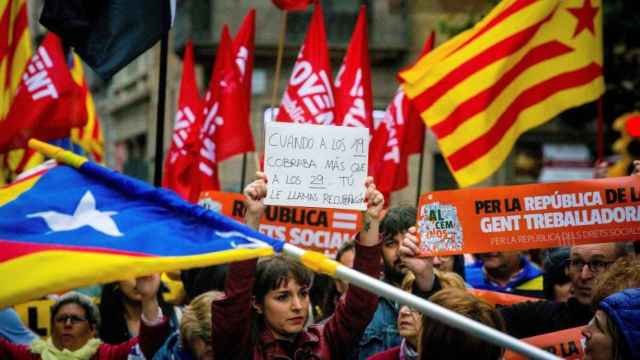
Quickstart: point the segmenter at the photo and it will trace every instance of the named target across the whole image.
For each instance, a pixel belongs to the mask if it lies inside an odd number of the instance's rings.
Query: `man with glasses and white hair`
[[[619,258],[629,255],[633,256],[633,245],[629,242],[620,242],[616,243],[609,243],[582,245],[575,246],[570,249],[570,254],[566,269],[568,275],[571,280],[571,296],[567,302],[542,301],[536,302],[527,302],[499,309],[505,320],[508,333],[518,338],[522,338],[584,325],[588,323],[594,314],[591,304],[593,297],[593,288],[596,278],[606,271],[610,265]]]
[[[36,339],[29,346],[15,344],[0,338],[0,359],[27,360],[63,360],[67,359],[80,360],[126,360],[132,349],[139,343],[143,353],[150,359],[163,343],[169,332],[168,321],[162,314],[157,302],[156,294],[159,288],[160,280],[157,274],[136,279],[136,287],[143,297],[140,336],[121,344],[115,345],[106,344],[97,338],[97,330],[100,320],[100,315],[97,308],[88,297],[75,292],[68,293],[60,297],[52,307],[51,312],[51,336],[48,340]]]

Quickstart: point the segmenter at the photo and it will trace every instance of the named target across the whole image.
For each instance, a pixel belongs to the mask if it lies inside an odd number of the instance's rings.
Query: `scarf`
[[[60,350],[56,348],[52,341],[51,337],[46,341],[38,338],[33,341],[30,346],[31,352],[35,354],[40,354],[42,360],[90,360],[94,356],[102,342],[98,339],[94,338],[89,340],[83,347],[73,352],[66,349]]]
[[[402,360],[416,360],[418,356],[418,354],[416,350],[412,348],[412,346],[403,338],[401,342],[400,348],[399,359]]]

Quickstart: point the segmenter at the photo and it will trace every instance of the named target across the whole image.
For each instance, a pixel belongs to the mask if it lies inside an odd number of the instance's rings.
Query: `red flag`
[[[275,6],[282,10],[291,11],[296,11],[305,10],[307,6],[314,2],[316,0],[272,0]]]
[[[335,106],[331,76],[331,71],[323,15],[321,5],[317,2],[306,36],[305,41],[299,53],[295,64],[276,119],[276,121],[333,125],[335,122]]]
[[[197,151],[196,146],[197,142],[198,128],[202,120],[203,102],[198,90],[195,75],[192,41],[188,41],[185,48],[181,83],[172,141],[164,163],[163,187],[171,189],[187,200],[190,194],[192,168]],[[219,186],[212,190],[219,190]],[[214,181],[216,184],[217,176]]]
[[[243,21],[233,41],[233,54],[235,54],[235,60],[242,78],[242,82],[245,92],[245,97],[247,101],[247,106],[250,110],[250,105],[252,81],[252,77],[254,64],[255,46],[255,9],[250,9]]]
[[[413,154],[421,154],[423,151],[426,129],[425,125],[421,118],[419,113],[413,108],[407,98],[403,94],[403,109],[406,109],[405,117],[406,121],[406,128],[404,137],[402,153],[398,171],[396,173],[396,177],[394,182],[393,191],[401,189],[405,187],[409,184],[408,173],[408,157]],[[435,39],[435,32],[432,32],[427,40],[419,57],[420,58],[426,55],[432,50]],[[398,90],[404,93],[401,88]]]
[[[384,194],[387,199],[391,192],[396,190],[395,181],[398,172],[402,170],[400,167],[402,159],[404,134],[406,130],[406,116],[409,104],[403,92],[399,89],[390,105],[388,106],[383,118],[374,118],[373,125],[373,134],[370,146],[369,175],[374,176],[377,187]]]
[[[72,79],[63,49],[59,38],[52,33],[48,33],[43,42],[26,66],[22,79],[5,120],[0,123],[0,153],[25,146],[29,138],[33,137],[43,140],[50,140],[68,136],[72,127],[80,127],[85,125],[87,121],[87,114],[85,104],[84,90]]]
[[[371,128],[373,106],[371,84],[371,74],[368,45],[368,34],[366,16],[366,6],[362,5],[360,9],[358,20],[342,65],[335,80],[335,97],[336,105],[335,109],[336,119],[335,123],[339,125]]]

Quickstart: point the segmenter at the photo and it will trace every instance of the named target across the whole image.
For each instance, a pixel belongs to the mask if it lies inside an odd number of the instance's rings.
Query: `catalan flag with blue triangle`
[[[58,162],[50,162],[18,181],[0,189],[0,278],[4,280],[0,290],[0,308],[64,290],[159,272],[218,264],[271,255],[282,250],[284,243],[266,236],[222,215],[184,201],[171,191],[155,188],[145,183],[118,173],[58,147],[32,140],[29,145],[37,146]]]

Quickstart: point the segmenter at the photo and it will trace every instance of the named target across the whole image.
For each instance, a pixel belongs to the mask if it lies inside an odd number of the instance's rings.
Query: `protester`
[[[28,328],[23,324],[15,310],[12,308],[7,308],[0,310],[0,337],[15,344],[29,344],[38,337]]]
[[[408,228],[414,225],[416,221],[416,208],[403,206],[390,208],[385,215],[380,225],[380,232],[383,244],[382,249],[382,255],[384,266],[384,274],[382,280],[387,283],[400,288],[404,277],[408,270],[406,266],[401,259],[398,252],[401,240]],[[368,325],[351,357],[363,360],[375,354],[400,345],[401,339],[397,327],[397,322],[399,307],[394,301],[384,298],[380,298],[374,317]]]
[[[467,333],[449,326],[437,320],[426,317],[423,317],[420,341],[419,359],[424,360],[474,359],[478,360],[500,360],[504,351],[499,347]],[[504,331],[504,322],[498,311],[485,301],[474,296],[463,289],[453,288],[446,288],[429,297],[429,301],[488,326],[500,331]]]
[[[211,347],[211,304],[213,300],[221,299],[224,295],[221,291],[210,291],[199,295],[184,309],[179,330],[172,334],[153,358],[153,360],[213,360],[213,351]]]
[[[276,256],[261,260],[258,264],[255,259],[230,264],[225,287],[226,298],[212,302],[212,333],[214,356],[222,358],[237,358],[270,359],[276,357],[284,359],[316,358],[325,359],[343,359],[350,352],[374,313],[377,305],[377,296],[352,285],[340,301],[333,316],[322,324],[316,324],[304,329],[309,312],[309,290],[313,274],[299,263],[285,256]],[[374,277],[380,273],[379,225],[385,199],[373,183],[371,178],[367,178],[365,198],[367,209],[364,215],[365,224],[356,242],[354,269]],[[258,179],[245,188],[246,221],[249,226],[257,229],[264,210],[264,199],[267,194],[267,180],[264,174],[258,172]]]
[[[569,248],[555,248],[547,251],[543,262],[543,287],[545,299],[560,302],[567,302],[571,295],[571,280],[568,273],[567,263],[569,259]]]
[[[465,279],[472,288],[494,291],[511,293],[524,296],[543,297],[543,290],[542,271],[533,263],[519,251],[511,251],[507,252],[497,252],[478,254],[476,262],[465,269]]]
[[[463,279],[465,279],[465,261],[463,255],[454,255],[450,256],[434,256],[433,262],[434,267],[440,271],[445,271],[454,272],[458,275]]]
[[[598,304],[598,308],[593,318],[588,325],[581,331],[586,340],[584,360],[636,360],[640,359],[640,288],[631,288],[616,293],[607,297]]]
[[[129,279],[104,285],[100,299],[99,308],[101,314],[109,314],[102,321],[99,327],[98,332],[102,341],[111,344],[116,344],[124,342],[138,335],[140,330],[140,315],[142,311],[141,295],[134,279]],[[173,306],[165,302],[160,291],[157,294],[157,300],[164,314],[169,320],[170,331],[172,332],[176,330],[178,326],[178,320]]]
[[[585,325],[593,317],[594,312],[591,306],[594,284],[597,278],[602,275],[609,266],[617,259],[632,253],[630,244],[625,242],[611,243],[580,245],[571,247],[568,271],[572,286],[572,296],[565,302],[546,301],[528,302],[513,305],[509,307],[500,308],[500,311],[505,321],[508,333],[518,338],[530,337],[546,333]]]
[[[68,293],[60,297],[52,307],[51,312],[51,337],[47,340],[37,339],[32,342],[30,346],[15,344],[0,338],[0,359],[27,360],[45,360],[62,359],[85,360],[125,360],[133,348],[139,344],[142,351],[147,358],[151,358],[164,341],[169,331],[167,318],[163,316],[156,297],[160,281],[157,275],[137,278],[136,286],[141,296],[142,307],[140,335],[126,342],[116,345],[106,344],[96,337],[100,321],[100,315],[97,308],[88,297],[75,292]]]
[[[418,338],[420,334],[422,326],[422,314],[416,310],[404,305],[399,308],[399,314],[397,320],[397,326],[399,334],[402,338],[400,345],[372,356],[368,360],[410,360],[417,359],[418,351]],[[464,280],[456,273],[434,269],[434,273],[441,283],[442,288],[447,288],[451,287],[463,290],[466,288]],[[416,278],[413,272],[408,272],[402,283],[402,289],[409,292],[413,291],[414,283]]]

